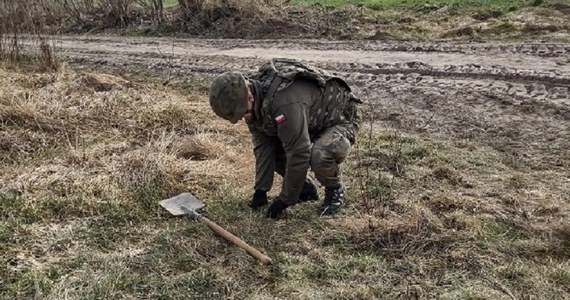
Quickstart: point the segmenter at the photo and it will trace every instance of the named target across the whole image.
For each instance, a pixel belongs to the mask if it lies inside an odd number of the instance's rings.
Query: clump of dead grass
[[[454,230],[446,230],[446,223],[427,208],[420,206],[414,206],[408,209],[405,217],[397,216],[390,217],[373,222],[365,228],[358,229],[350,235],[354,237],[353,242],[360,251],[380,253],[391,256],[401,258],[407,256],[430,256],[441,255],[452,252],[468,241],[474,239],[474,233]]]
[[[48,74],[24,77],[18,74],[11,78],[15,84],[4,85],[0,102],[0,116],[3,120],[2,147],[7,149],[5,159],[11,158],[14,167],[21,161],[44,155],[48,151],[53,160],[52,167],[34,170],[35,175],[24,176],[17,182],[12,182],[12,188],[21,189],[28,182],[44,181],[39,186],[49,186],[54,184],[52,177],[62,182],[63,178],[70,179],[88,194],[112,198],[118,196],[109,191],[124,190],[136,190],[160,178],[160,188],[170,186],[184,177],[184,169],[179,163],[190,160],[214,160],[227,155],[220,142],[215,141],[216,129],[205,124],[193,108],[188,107],[182,96],[176,103],[162,91],[155,91],[122,78],[106,74],[77,73],[67,70],[57,74]],[[83,188],[80,182],[90,175],[84,168],[96,169],[101,182],[97,184],[85,181]],[[174,193],[176,188],[165,188],[165,193]],[[111,185],[109,178],[115,178],[116,183]],[[198,110],[205,110],[206,106],[200,104]],[[153,157],[148,153],[156,153]]]

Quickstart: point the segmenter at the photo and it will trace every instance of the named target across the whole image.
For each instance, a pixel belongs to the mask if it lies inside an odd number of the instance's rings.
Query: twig
[[[352,205],[351,203],[351,206],[356,212],[360,218],[363,218],[362,214],[360,212],[353,203]]]
[[[168,85],[170,83],[171,79],[172,70],[174,69],[172,64],[171,60],[174,55],[174,39],[172,39],[171,49],[171,53],[172,53],[171,57],[166,56],[161,50],[160,47],[157,47],[158,52],[167,63],[169,67],[168,70],[168,76],[166,80],[161,84],[164,86]]]
[[[517,299],[509,289],[503,285],[498,281],[494,279],[487,279],[496,285],[499,289],[501,291],[507,295],[513,300],[517,300]]]
[[[425,129],[431,122],[434,116],[434,114],[433,112],[427,121],[423,126],[419,127],[419,129]]]

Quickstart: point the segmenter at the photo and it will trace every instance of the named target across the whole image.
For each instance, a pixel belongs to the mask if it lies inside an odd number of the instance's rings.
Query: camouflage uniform
[[[345,81],[322,70],[291,60],[278,59],[269,62],[262,66],[257,73],[249,76],[249,84],[255,99],[254,103],[253,118],[247,123],[251,133],[256,161],[256,177],[255,189],[267,191],[271,189],[275,172],[284,177],[283,186],[279,199],[287,205],[294,205],[297,201],[310,166],[317,179],[324,186],[330,188],[339,188],[341,184],[339,164],[343,162],[347,155],[350,147],[355,141],[359,126],[359,120],[356,104],[362,102],[352,94],[349,86]]]

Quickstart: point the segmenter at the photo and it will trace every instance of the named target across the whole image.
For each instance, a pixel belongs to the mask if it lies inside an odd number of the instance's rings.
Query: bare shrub
[[[164,7],[163,0],[135,0],[136,4],[137,4],[142,7],[145,11],[150,11],[154,22],[156,24],[162,24],[164,21]]]
[[[181,9],[185,17],[189,17],[198,13],[202,11],[205,7],[205,0],[178,0]],[[227,6],[228,0],[224,0],[222,1],[223,5]]]
[[[96,5],[94,0],[57,0],[62,9],[64,10],[67,16],[71,17],[72,21],[78,24],[83,24],[87,22],[88,17],[90,13],[95,11]]]
[[[72,28],[76,28],[80,31],[87,29],[116,28],[124,28],[129,26],[142,17],[144,19],[153,19],[155,24],[159,24],[163,22],[164,18],[164,9],[162,0],[102,0],[98,1],[94,0],[52,0],[57,2],[60,10],[66,12],[66,18],[61,25],[68,29]]]
[[[33,0],[31,1],[3,1],[0,5],[0,59],[4,61],[19,61],[25,56],[37,60],[37,62],[51,70],[57,70],[59,66],[53,46],[48,39],[41,34],[54,23],[54,19],[58,18],[59,14],[54,5],[54,0]],[[29,45],[25,50],[24,44]]]
[[[18,41],[19,39],[19,35],[18,28],[15,28],[13,18],[16,14],[15,13],[17,6],[17,2],[5,1],[0,3],[0,12],[1,16],[0,21],[0,58],[4,61],[9,60],[11,61],[16,60],[19,55],[20,49]]]
[[[6,32],[2,29],[0,29],[0,61],[16,61],[19,56],[20,58],[20,49],[18,39],[18,34],[10,34]]]
[[[184,31],[203,36],[223,36],[229,38],[254,38],[262,36],[267,37],[272,35],[279,36],[288,31],[295,32],[299,32],[298,25],[292,23],[287,20],[287,13],[283,10],[272,4],[268,4],[268,1],[260,0],[239,1],[233,0],[212,1],[198,0],[179,0],[180,24]]]
[[[100,2],[101,8],[106,15],[108,25],[113,26],[124,27],[129,24],[129,10],[133,0],[105,0]]]
[[[60,64],[55,52],[55,47],[47,38],[39,36],[39,58],[42,63],[49,69],[54,70],[59,70]]]

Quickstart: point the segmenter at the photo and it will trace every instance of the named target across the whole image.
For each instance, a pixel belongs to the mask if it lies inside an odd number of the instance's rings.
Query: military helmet
[[[238,72],[225,72],[215,78],[211,84],[209,97],[210,105],[215,113],[219,116],[229,121],[234,124],[238,122],[247,111],[248,93],[248,89],[246,80],[242,74]]]

